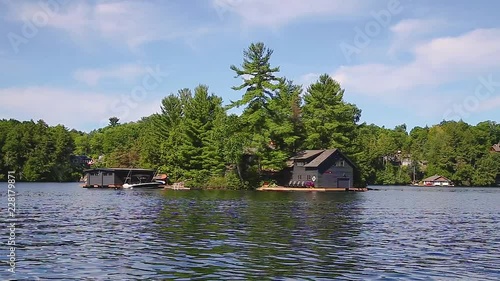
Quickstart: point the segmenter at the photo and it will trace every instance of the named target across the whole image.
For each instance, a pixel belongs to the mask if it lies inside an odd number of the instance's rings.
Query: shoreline
[[[354,187],[346,188],[318,188],[308,187],[304,188],[296,187],[274,186],[273,187],[269,186],[263,186],[256,189],[258,191],[290,191],[311,192],[364,192],[370,190],[369,188],[358,188]]]

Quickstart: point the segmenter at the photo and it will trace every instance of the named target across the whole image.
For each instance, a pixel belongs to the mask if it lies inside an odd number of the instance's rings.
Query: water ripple
[[[380,192],[323,194],[319,193],[284,193],[209,191],[141,191],[85,190],[74,184],[20,184],[18,188],[16,224],[17,272],[15,276],[7,272],[8,265],[5,258],[0,263],[0,279],[5,280],[243,280],[455,280],[498,280],[500,276],[500,235],[498,231],[500,224],[500,189],[444,189],[385,187]],[[6,210],[2,207],[2,227],[6,228]],[[0,256],[6,257],[8,253],[6,247],[1,247]],[[0,197],[5,203],[6,197],[3,193]]]

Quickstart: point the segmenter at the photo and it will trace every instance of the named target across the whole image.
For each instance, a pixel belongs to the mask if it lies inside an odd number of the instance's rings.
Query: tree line
[[[109,125],[87,133],[69,129],[61,125],[50,127],[43,120],[33,121],[0,120],[0,179],[5,179],[8,170],[16,170],[25,181],[68,181],[80,178],[83,166],[70,162],[71,155],[87,155],[97,160],[93,167],[133,167],[152,168],[168,174],[171,181],[185,181],[188,186],[237,189],[250,189],[259,186],[262,181],[271,179],[286,167],[287,159],[300,150],[338,148],[355,162],[359,171],[356,178],[357,185],[372,184],[407,184],[413,180],[436,174],[447,177],[459,185],[486,186],[493,185],[500,170],[500,153],[489,153],[490,146],[500,140],[500,125],[493,121],[485,121],[474,126],[461,121],[446,121],[430,127],[415,127],[409,132],[404,124],[391,129],[372,124],[360,123],[361,110],[355,105],[344,101],[344,91],[339,83],[325,73],[306,89],[287,78],[279,76],[280,68],[271,65],[272,50],[261,43],[253,43],[243,52],[243,64],[230,66],[241,83],[233,88],[239,98],[225,106],[221,97],[211,93],[207,85],[199,85],[192,89],[184,88],[165,97],[161,102],[159,112],[135,122],[120,124],[118,117],[111,117]],[[242,109],[241,115],[229,114],[228,110],[237,107]]]

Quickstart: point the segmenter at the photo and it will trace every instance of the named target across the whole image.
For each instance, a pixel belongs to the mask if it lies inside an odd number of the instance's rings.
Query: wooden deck
[[[172,185],[162,185],[163,189],[180,190],[190,190],[190,188],[184,186],[184,182],[177,182]]]
[[[190,190],[190,188],[186,187],[175,187],[172,185],[163,185],[165,186],[159,186],[164,188],[162,189],[177,190]]]
[[[83,188],[98,189],[105,189],[109,188],[120,189],[122,188],[122,185],[103,185],[105,186],[99,185],[90,185],[82,184],[79,186]]]
[[[263,186],[256,189],[259,191],[291,191],[312,192],[361,192],[368,191],[368,189],[366,188],[356,188],[352,187],[350,188],[302,188],[294,187],[274,186],[275,187],[267,186]]]

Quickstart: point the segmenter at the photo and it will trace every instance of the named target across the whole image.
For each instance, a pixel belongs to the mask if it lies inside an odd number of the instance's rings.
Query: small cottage
[[[422,180],[424,185],[427,186],[451,186],[453,185],[451,181],[443,176],[435,175],[433,176],[432,176]]]
[[[490,152],[500,152],[500,143],[496,144],[495,144],[490,148]]]
[[[292,175],[288,185],[291,187],[310,187],[333,188],[348,188],[353,187],[354,175],[356,167],[339,149],[328,149],[326,150],[306,150],[299,153],[290,159],[293,163]]]

